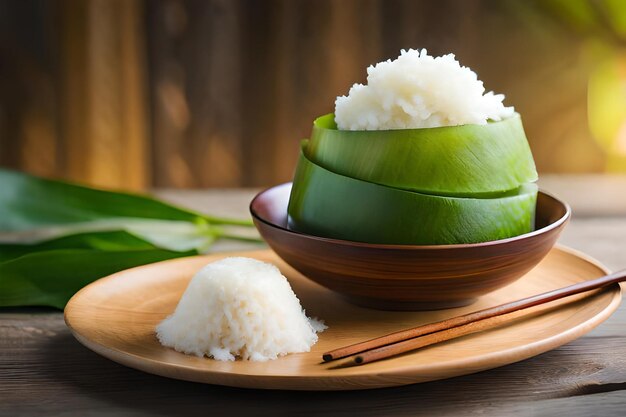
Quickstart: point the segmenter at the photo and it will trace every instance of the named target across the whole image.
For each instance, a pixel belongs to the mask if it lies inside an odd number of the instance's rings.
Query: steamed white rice
[[[265,361],[290,353],[308,352],[318,339],[317,334],[327,327],[321,322],[307,317],[287,280],[274,265],[249,258],[231,257],[207,265],[193,277],[174,312],[156,327],[157,337],[162,344],[184,353],[210,357],[223,361],[231,361],[238,357],[246,360]]]
[[[338,97],[335,103],[335,120],[340,130],[376,130],[422,128],[468,124],[486,124],[489,119],[497,121],[512,115],[515,109],[503,105],[504,95],[491,92],[486,93],[482,82],[471,69],[460,65],[453,54],[436,57],[430,56],[424,48],[420,51],[411,49],[401,51],[401,55],[395,60],[390,60],[368,67],[367,85],[354,84],[348,95]]]

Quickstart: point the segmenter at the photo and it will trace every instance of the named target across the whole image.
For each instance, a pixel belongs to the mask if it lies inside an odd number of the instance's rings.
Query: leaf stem
[[[264,240],[259,237],[244,236],[228,233],[219,233],[217,236],[218,239],[227,239],[243,241],[247,242],[260,243],[264,243]]]
[[[230,225],[248,227],[253,227],[254,225],[251,219],[236,219],[216,217],[212,216],[202,215],[202,219],[206,220],[209,223],[215,225]]]

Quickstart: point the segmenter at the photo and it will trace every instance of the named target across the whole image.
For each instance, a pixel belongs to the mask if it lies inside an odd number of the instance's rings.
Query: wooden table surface
[[[0,308],[0,415],[99,416],[196,415],[200,416],[261,415],[285,416],[332,415],[358,416],[403,415],[569,416],[626,416],[626,308],[621,306],[612,317],[586,336],[555,350],[516,364],[472,375],[424,384],[370,391],[338,392],[299,392],[257,391],[205,385],[166,379],[123,367],[91,352],[76,341],[65,326],[61,312],[48,309]],[[545,176],[539,185],[569,201],[574,211],[574,216],[560,242],[588,253],[615,270],[626,266],[626,177],[566,176]],[[208,212],[233,216],[247,214],[247,204],[254,192],[250,190],[160,191],[159,195],[174,202]],[[216,249],[223,250],[246,248],[239,244],[222,244]]]

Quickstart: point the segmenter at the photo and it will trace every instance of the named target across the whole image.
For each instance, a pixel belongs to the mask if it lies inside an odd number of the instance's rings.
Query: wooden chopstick
[[[323,354],[323,360],[327,362],[355,355],[352,359],[355,364],[363,364],[387,358],[432,344],[441,342],[496,326],[503,320],[480,322],[487,319],[505,315],[517,311],[557,300],[562,298],[603,287],[626,280],[626,270],[622,270],[596,279],[585,281],[565,287],[522,299],[433,323],[428,324],[392,333],[387,335],[330,351]]]

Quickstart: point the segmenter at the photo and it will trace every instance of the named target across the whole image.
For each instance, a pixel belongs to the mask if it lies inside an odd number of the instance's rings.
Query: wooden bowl
[[[473,303],[478,297],[517,280],[539,263],[553,246],[570,217],[571,211],[567,204],[543,192],[539,192],[535,224],[535,231],[508,239],[471,244],[441,245],[402,245],[372,244],[327,238],[295,232],[287,228],[287,209],[291,187],[291,182],[264,190],[251,201],[250,210],[255,224],[261,235],[275,252],[291,266],[312,280],[342,295],[350,302],[367,307],[389,310],[426,310],[458,307]]]

